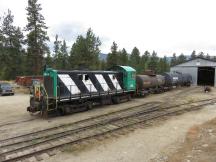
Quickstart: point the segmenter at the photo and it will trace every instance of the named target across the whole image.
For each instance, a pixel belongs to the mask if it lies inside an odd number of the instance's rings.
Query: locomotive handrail
[[[41,84],[41,88],[42,86],[44,93],[45,91],[46,101],[46,106],[47,112],[49,107],[48,103],[49,105],[48,97],[49,97],[47,92],[43,84]]]

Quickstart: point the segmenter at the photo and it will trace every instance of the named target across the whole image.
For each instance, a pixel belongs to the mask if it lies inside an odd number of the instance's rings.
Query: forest
[[[134,67],[137,71],[137,73],[141,73],[148,69],[148,70],[152,70],[159,74],[169,70],[169,67],[184,62],[188,59],[192,59],[198,57],[203,57],[216,60],[216,58],[203,53],[194,51],[186,57],[183,53],[178,56],[174,53],[170,60],[167,56],[160,58],[156,51],[150,52],[147,50],[142,54],[137,47],[134,47],[132,51],[128,52],[125,48],[119,49],[117,44],[114,40],[111,46],[106,60],[98,59],[101,52],[100,48],[102,43],[99,36],[95,35],[91,28],[88,29],[85,34],[80,34],[70,48],[66,41],[59,38],[57,33],[55,37],[55,41],[50,43],[53,45],[52,51],[48,45],[50,40],[47,32],[48,28],[44,17],[41,13],[42,7],[37,0],[28,0],[28,5],[26,8],[26,15],[27,23],[24,28],[14,25],[14,16],[11,10],[9,8],[0,18],[0,66],[1,64],[0,73],[0,80],[10,80],[15,79],[16,76],[27,75],[41,75],[43,71],[43,67],[46,65],[55,69],[68,70],[77,69],[100,70],[104,70],[116,65],[128,65]]]

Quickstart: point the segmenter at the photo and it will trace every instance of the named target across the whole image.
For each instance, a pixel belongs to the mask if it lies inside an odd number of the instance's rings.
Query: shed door
[[[197,84],[200,85],[205,85],[214,86],[215,78],[215,68],[211,67],[198,67],[198,75]]]

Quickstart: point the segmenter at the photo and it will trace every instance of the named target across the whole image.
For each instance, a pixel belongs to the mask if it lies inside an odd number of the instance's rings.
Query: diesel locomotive
[[[191,76],[187,74],[177,73],[165,73],[162,75],[137,75],[136,70],[129,66],[114,66],[111,70],[107,71],[93,71],[73,70],[71,71],[55,70],[51,68],[45,68],[43,75],[43,84],[40,82],[34,84],[32,89],[32,93],[30,97],[30,105],[26,110],[32,113],[40,112],[42,116],[46,116],[52,112],[56,112],[62,115],[69,113],[88,109],[92,108],[94,104],[110,104],[112,103],[117,104],[124,100],[129,100],[135,96],[143,96],[149,93],[157,92],[161,92],[174,86],[182,86],[191,84]]]

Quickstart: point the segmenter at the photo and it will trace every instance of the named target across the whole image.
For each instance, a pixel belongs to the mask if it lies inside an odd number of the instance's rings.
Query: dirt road
[[[176,149],[181,145],[185,138],[186,133],[190,127],[196,124],[200,124],[216,117],[216,111],[213,106],[209,106],[202,110],[188,113],[175,117],[173,117],[168,120],[156,123],[152,126],[142,129],[138,129],[133,132],[123,135],[118,138],[114,137],[81,149],[77,151],[67,151],[47,159],[44,161],[93,161],[91,162],[99,161],[103,162],[114,161],[120,161],[124,162],[135,161],[155,161],[164,160],[161,158],[165,158],[164,153],[169,153]],[[151,95],[144,98],[133,99],[132,101],[116,105],[112,105],[96,108],[90,111],[69,115],[62,117],[58,117],[46,119],[42,119],[38,116],[31,116],[26,112],[26,108],[28,105],[29,96],[27,95],[18,94],[14,96],[10,96],[0,97],[0,139],[3,139],[17,135],[58,125],[65,123],[73,122],[97,115],[122,109],[152,101],[159,101],[165,104],[168,102],[177,103],[181,103],[188,102],[200,99],[212,98],[216,93],[215,89],[209,93],[203,93],[203,89],[200,87],[192,87],[188,88],[182,88],[161,94]]]

